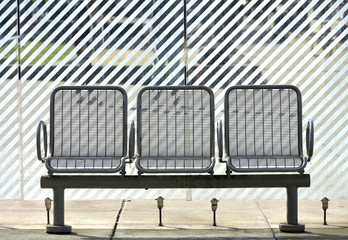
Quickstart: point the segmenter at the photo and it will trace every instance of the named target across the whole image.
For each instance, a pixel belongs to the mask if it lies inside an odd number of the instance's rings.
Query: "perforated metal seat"
[[[41,128],[44,127],[44,136],[47,137],[45,122],[40,122],[38,129],[38,153],[39,159],[46,162],[47,169],[52,173],[108,173],[117,172],[123,170],[127,153],[127,97],[126,93],[122,88],[109,86],[76,86],[70,87],[59,87],[55,89],[51,96],[50,134],[50,146],[51,154],[47,158],[47,148],[45,145],[45,156],[41,158],[40,136]],[[47,144],[46,138],[44,143]]]
[[[307,128],[311,131],[307,139],[308,155],[304,157],[302,146],[302,105],[300,92],[296,87],[288,85],[263,85],[259,86],[237,86],[229,88],[226,92],[225,99],[225,158],[228,168],[237,172],[286,172],[303,171],[313,152],[313,124],[311,120]],[[219,149],[222,149],[221,142]]]
[[[214,96],[212,92],[209,88],[201,86],[159,86],[157,87],[147,87],[141,90],[138,96],[137,109],[137,140],[138,154],[135,163],[140,173],[195,173],[212,172],[215,163],[214,150]]]

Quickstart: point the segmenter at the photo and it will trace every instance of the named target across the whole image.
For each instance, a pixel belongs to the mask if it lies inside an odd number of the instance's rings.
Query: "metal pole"
[[[326,210],[324,210],[324,221],[323,225],[327,225],[326,216]]]
[[[55,188],[53,189],[54,203],[54,210],[53,208],[54,214],[54,219],[53,224],[57,226],[64,226],[64,188]]]
[[[286,187],[287,191],[287,222],[285,223],[280,223],[279,226],[280,231],[285,232],[304,232],[305,230],[305,225],[301,224],[298,224],[298,186],[294,185],[292,186],[288,186]]]
[[[159,209],[159,226],[163,226],[162,221],[162,211],[163,210]]]
[[[297,187],[293,186],[289,187],[287,187],[287,223],[293,225],[297,225],[298,223],[298,198]]]
[[[46,232],[49,233],[71,233],[71,226],[68,226],[64,224],[64,188],[62,187],[54,187],[53,190],[53,203],[54,201],[53,207],[54,205],[53,214],[53,225],[47,225],[46,228]]]
[[[17,109],[18,115],[18,120],[19,124],[18,133],[19,138],[18,145],[19,158],[20,162],[19,166],[20,174],[20,194],[21,200],[24,200],[24,191],[23,193],[24,186],[23,161],[24,163],[23,154],[23,119],[22,98],[22,93],[21,72],[21,51],[20,47],[21,43],[20,44],[21,38],[21,34],[20,29],[21,31],[20,12],[20,0],[16,0],[17,7],[16,5],[17,25],[17,61],[18,83],[17,87],[18,95],[18,105]]]
[[[217,212],[213,211],[213,226],[216,226],[216,213]]]
[[[47,208],[47,225],[51,224],[50,223],[50,221],[49,210]]]
[[[188,59],[187,42],[187,17],[186,0],[183,0],[183,6],[184,20],[183,24],[184,22],[184,84],[187,85],[188,81],[187,69],[188,61],[187,63]]]

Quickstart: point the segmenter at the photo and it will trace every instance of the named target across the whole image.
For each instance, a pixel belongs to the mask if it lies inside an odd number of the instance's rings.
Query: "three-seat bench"
[[[66,86],[57,88],[52,94],[51,99],[49,154],[46,124],[40,120],[37,136],[37,151],[39,160],[45,162],[49,175],[41,177],[41,188],[53,188],[54,198],[54,223],[46,228],[46,232],[71,232],[71,227],[64,224],[64,189],[69,188],[223,188],[285,187],[287,191],[287,222],[280,225],[280,230],[294,232],[304,231],[304,225],[298,224],[297,188],[310,186],[310,176],[304,173],[304,168],[313,154],[313,122],[309,121],[306,140],[307,156],[302,153],[302,107],[300,91],[296,87],[285,85],[277,86],[263,85],[261,86],[239,86],[226,89],[224,116],[225,127],[220,119],[215,132],[215,116],[214,95],[211,89],[203,86],[167,86],[145,87],[138,94],[136,124],[132,121],[127,128],[127,94],[122,88],[111,86]],[[218,159],[226,164],[227,174],[220,175],[214,174],[216,146],[218,150]],[[139,175],[127,175],[125,171],[126,164],[134,161]],[[237,171],[243,174],[230,174]],[[283,172],[293,172],[288,175]]]

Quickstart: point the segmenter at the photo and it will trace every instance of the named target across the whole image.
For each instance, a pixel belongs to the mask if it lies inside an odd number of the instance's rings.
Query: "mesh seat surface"
[[[214,154],[214,96],[210,89],[203,87],[184,86],[180,87],[165,87],[149,87],[142,89],[138,96],[137,128],[138,132],[138,157],[135,162],[139,172],[144,172],[153,173],[162,172],[166,173],[171,172],[177,173],[212,172],[215,161]]]
[[[65,157],[58,158],[49,158],[49,166],[54,169],[58,171],[60,170],[65,171],[71,171],[73,172],[77,170],[80,171],[101,171],[105,170],[108,171],[111,169],[115,169],[120,168],[122,163],[121,158],[122,157],[114,158],[92,157],[69,158]]]
[[[61,87],[56,89],[51,96],[51,115],[50,128],[51,134],[50,143],[52,156],[46,160],[46,167],[53,172],[102,173],[119,171],[124,167],[124,163],[127,150],[127,97],[125,91],[118,87],[92,87],[83,86],[79,87]]]
[[[268,171],[299,171],[304,168],[305,164],[302,152],[302,123],[301,96],[299,90],[292,86],[280,86],[262,85],[260,86],[241,86],[233,87],[227,90],[225,98],[225,136],[227,160],[227,164],[229,168],[235,171],[247,172]]]

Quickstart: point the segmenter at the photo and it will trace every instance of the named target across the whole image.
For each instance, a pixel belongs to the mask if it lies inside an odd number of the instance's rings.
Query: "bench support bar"
[[[49,233],[71,233],[71,226],[68,226],[64,224],[64,188],[60,187],[57,187],[53,188],[53,194],[54,202],[53,200],[54,212],[54,216],[53,225],[47,225],[46,228],[46,232]]]
[[[41,177],[41,188],[52,188],[54,193],[54,224],[46,226],[46,231],[50,233],[71,233],[71,226],[64,225],[64,190],[68,188],[84,188],[125,189],[147,189],[152,188],[156,189],[179,188],[272,188],[280,188],[285,187],[287,190],[287,223],[282,223],[279,225],[280,231],[289,232],[304,232],[304,225],[298,224],[298,187],[310,187],[310,175],[305,174],[303,175],[296,174],[288,175],[281,174],[277,175],[273,175],[234,175],[230,176],[222,175],[173,175],[129,176],[100,176],[96,175],[88,176],[70,176],[66,175],[44,176]]]
[[[285,232],[304,232],[306,226],[302,224],[298,224],[298,191],[297,187],[293,186],[285,188],[287,189],[287,223],[281,223],[279,226],[280,231]]]

